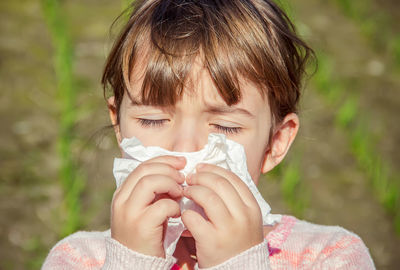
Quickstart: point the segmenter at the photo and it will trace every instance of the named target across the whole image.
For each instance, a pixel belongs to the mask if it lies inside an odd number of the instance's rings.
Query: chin
[[[186,230],[185,229],[181,235],[181,237],[193,237],[191,233],[189,232],[191,231]]]

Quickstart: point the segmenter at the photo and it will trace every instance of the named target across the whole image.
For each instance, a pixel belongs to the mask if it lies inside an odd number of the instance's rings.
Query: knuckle
[[[169,208],[168,201],[164,199],[162,199],[158,201],[157,206],[155,209],[160,212],[164,212]]]
[[[116,211],[121,208],[123,204],[123,200],[118,192],[115,192],[112,199],[112,210],[115,211]]]
[[[173,209],[176,210],[176,206],[172,200],[167,199],[163,199],[158,202],[160,202],[159,207],[159,211],[161,212],[165,212],[169,210],[169,209]]]
[[[222,177],[218,177],[214,180],[214,184],[218,190],[223,190],[226,185],[226,180]]]
[[[154,211],[153,214],[159,217],[165,218],[171,216],[175,215],[179,210],[179,206],[177,207],[171,200],[167,199],[161,199],[163,200],[159,200],[156,207],[155,207],[153,211]]]
[[[208,200],[210,205],[217,205],[215,204],[219,203],[220,199],[218,195],[216,193],[212,193],[208,196],[207,200]]]
[[[168,175],[172,175],[172,176],[177,174],[177,170],[175,169],[171,166],[167,164],[166,167],[166,172]]]
[[[133,172],[139,175],[141,175],[145,172],[148,167],[148,164],[146,163],[141,163],[140,165],[136,167],[136,168]]]
[[[158,162],[162,160],[166,159],[167,156],[165,155],[162,155],[154,157],[147,161],[150,162]]]
[[[151,160],[155,162],[169,163],[173,162],[176,158],[172,156],[164,155],[157,157]]]
[[[135,187],[136,188],[140,190],[148,190],[151,186],[151,181],[150,177],[145,176],[141,178],[140,178],[137,183]]]
[[[174,208],[174,212],[175,212],[179,213],[180,211],[180,207],[178,203],[174,201],[173,202],[173,206],[172,207]]]

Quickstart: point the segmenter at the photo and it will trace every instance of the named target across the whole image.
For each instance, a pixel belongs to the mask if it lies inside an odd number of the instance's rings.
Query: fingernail
[[[181,156],[176,157],[178,158],[178,160],[182,161],[186,160],[185,157]]]

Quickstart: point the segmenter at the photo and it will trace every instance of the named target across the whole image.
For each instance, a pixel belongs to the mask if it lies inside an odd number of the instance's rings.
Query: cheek
[[[167,136],[163,133],[151,128],[144,128],[134,119],[127,117],[121,117],[120,126],[121,139],[126,138],[130,138],[135,137],[140,140],[141,143],[145,146],[157,146],[165,148],[167,144],[166,138]]]
[[[120,125],[120,130],[122,138],[129,138],[134,136],[138,137],[137,136],[135,133],[135,129],[136,131],[138,130],[134,128],[134,125],[132,125],[127,117],[121,116]]]
[[[247,161],[247,165],[249,173],[256,185],[258,184],[258,180],[260,176],[262,164],[264,160],[264,154],[265,150],[264,147],[259,146],[264,144],[253,143],[245,146],[245,149]]]
[[[120,125],[120,131],[122,139],[125,138],[137,137],[143,144],[146,144],[145,140],[149,138],[144,132],[145,130],[142,128],[140,126],[137,122],[137,121],[127,116],[128,115],[121,114]]]
[[[256,157],[252,155],[247,155],[247,164],[249,173],[256,185],[258,184],[258,180],[261,173],[261,164],[262,160],[258,157]]]
[[[259,177],[260,177],[262,168],[266,154],[268,143],[270,126],[265,127],[261,128],[260,125],[253,133],[248,136],[246,140],[241,144],[244,146],[246,154],[248,170],[250,175],[257,186]]]

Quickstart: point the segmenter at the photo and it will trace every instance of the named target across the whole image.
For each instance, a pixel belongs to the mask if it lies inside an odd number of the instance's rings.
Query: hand
[[[111,237],[118,241],[130,249],[143,254],[152,256],[165,257],[165,252],[163,246],[163,234],[169,217],[180,217],[180,209],[177,200],[181,198],[183,194],[183,190],[181,186],[184,181],[184,176],[180,174],[179,170],[184,168],[186,162],[184,158],[169,156],[161,156],[149,160],[141,164],[129,175],[125,181],[116,191],[113,196],[111,212]]]
[[[183,194],[197,203],[203,208],[209,220],[205,220],[199,213],[189,210],[182,213],[182,221],[194,237],[199,267],[205,268],[217,265],[242,252],[262,242],[264,237],[261,211],[257,202],[253,195],[244,182],[237,176],[233,173],[218,166],[207,164],[201,164],[196,168],[197,173],[192,175],[186,180],[189,186],[185,188]]]

